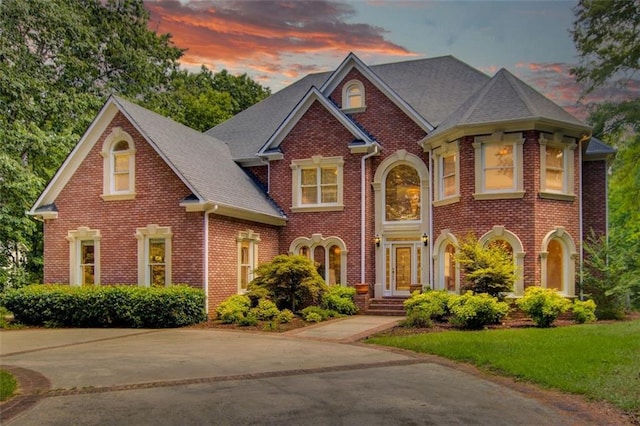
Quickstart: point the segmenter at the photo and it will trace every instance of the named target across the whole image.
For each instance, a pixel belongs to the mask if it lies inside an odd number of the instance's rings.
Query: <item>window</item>
[[[365,108],[365,104],[364,87],[360,81],[355,80],[351,80],[344,85],[342,94],[343,104],[342,110],[350,110],[350,112],[362,112]]]
[[[81,227],[76,230],[68,232],[67,240],[70,244],[70,252],[69,263],[70,267],[69,284],[78,286],[85,285],[100,284],[100,245],[101,235],[99,230],[93,230],[86,227]]]
[[[133,199],[135,196],[135,148],[133,140],[131,136],[119,127],[115,127],[112,131],[105,139],[101,153],[103,157],[103,191],[102,198],[107,201],[112,200],[120,200]]]
[[[172,280],[172,270],[171,257],[172,259],[171,245],[172,235],[170,227],[163,227],[153,224],[136,230],[136,237],[138,241],[138,283],[142,286],[162,287],[171,284]]]
[[[343,241],[337,237],[333,237],[323,238],[321,234],[313,234],[311,238],[300,237],[293,241],[290,247],[290,252],[296,254],[305,256],[311,259],[314,263],[318,272],[328,285],[332,285],[339,284],[346,285],[346,260],[347,251]]]
[[[577,146],[572,138],[566,138],[558,134],[554,135],[554,140],[549,140],[546,134],[541,133],[539,141],[540,147],[540,197],[547,198],[565,200],[571,201],[575,198],[573,186],[574,186],[573,170],[574,158],[574,151]]]
[[[444,252],[444,269],[443,273],[444,277],[444,288],[449,291],[456,291],[456,276],[455,253],[455,247],[450,243],[446,245]]]
[[[473,145],[475,150],[476,182],[476,192],[473,196],[478,199],[520,198],[524,197],[523,180],[523,148],[524,140],[521,133],[507,134],[495,133],[489,136],[476,137]]]
[[[421,185],[420,178],[417,171],[411,166],[406,164],[401,164],[392,168],[388,173],[385,180],[385,221],[412,221],[421,219]]]
[[[258,243],[260,242],[260,238],[259,234],[255,233],[251,230],[247,230],[239,233],[237,237],[238,255],[238,292],[242,293],[246,291],[249,283],[254,279],[254,271],[257,266],[258,252]]]
[[[343,157],[327,157],[315,156],[310,159],[302,160],[294,160],[291,165],[293,173],[292,179],[293,183],[293,202],[292,211],[298,211],[308,210],[315,211],[343,210]]]
[[[460,285],[460,274],[455,260],[456,248],[458,241],[456,237],[447,229],[443,230],[434,243],[434,250],[433,254],[434,264],[434,289],[446,290],[452,292],[458,292]]]
[[[542,287],[554,289],[567,296],[575,296],[576,260],[578,256],[573,238],[567,233],[564,227],[556,227],[554,231],[549,232],[543,239],[540,255],[541,263],[541,281]]]
[[[433,151],[435,172],[435,206],[450,204],[459,201],[459,141],[448,144]]]

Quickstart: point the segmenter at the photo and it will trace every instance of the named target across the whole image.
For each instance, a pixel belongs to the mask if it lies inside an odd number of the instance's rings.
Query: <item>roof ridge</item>
[[[468,98],[468,100],[473,98],[475,96],[476,98],[471,105],[464,114],[458,122],[465,122],[471,115],[476,109],[484,97],[495,84],[497,80],[496,78],[497,74],[488,81],[488,82],[475,92]]]
[[[503,68],[498,72],[503,72],[507,81],[514,90],[520,99],[525,105],[531,114],[535,116],[540,116],[541,114],[534,105],[529,98],[524,92],[516,80],[520,80],[507,70]],[[525,85],[527,83],[521,82]]]

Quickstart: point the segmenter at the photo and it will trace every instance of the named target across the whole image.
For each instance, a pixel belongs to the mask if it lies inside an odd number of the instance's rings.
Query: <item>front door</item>
[[[386,271],[385,295],[392,296],[408,296],[410,293],[410,284],[419,283],[420,269],[420,245],[417,243],[388,243],[385,248],[386,258]]]

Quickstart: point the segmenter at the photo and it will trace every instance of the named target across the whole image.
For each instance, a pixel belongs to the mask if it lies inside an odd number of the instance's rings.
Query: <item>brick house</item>
[[[591,231],[606,234],[606,165],[614,150],[590,136],[590,128],[504,69],[490,77],[451,56],[369,66],[351,53],[334,72],[309,75],[203,134],[119,98],[111,97],[29,212],[45,221],[45,283],[160,285],[183,282],[206,290],[209,313],[229,295],[241,292],[252,278],[253,268],[281,253],[303,254],[313,259],[328,284],[370,284],[370,298],[408,296],[410,283],[459,292],[462,278],[452,258],[458,239],[472,232],[486,245],[497,240],[510,249],[520,272],[513,294],[520,295],[530,284],[553,288],[573,297],[583,238]]]

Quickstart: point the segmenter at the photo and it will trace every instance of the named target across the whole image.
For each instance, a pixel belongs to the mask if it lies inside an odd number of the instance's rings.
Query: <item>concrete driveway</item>
[[[431,358],[360,344],[344,343],[382,325],[360,316],[348,320],[285,334],[239,332],[208,329],[131,330],[93,329],[16,330],[0,332],[0,351],[2,368],[9,366],[21,379],[23,396],[1,406],[2,424],[23,425],[277,425],[394,425],[425,424],[558,425],[600,423],[570,408],[561,409],[474,374],[433,362]]]

